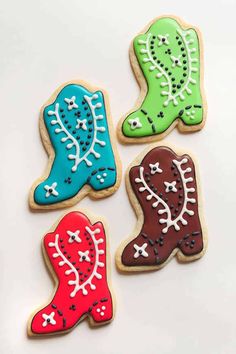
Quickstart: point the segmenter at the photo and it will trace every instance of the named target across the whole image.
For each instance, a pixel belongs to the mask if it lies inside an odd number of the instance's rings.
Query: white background
[[[0,118],[0,162],[1,166],[0,195],[0,354],[98,353],[117,354],[171,353],[178,354],[236,354],[236,234],[235,230],[236,208],[236,160],[235,156],[236,122],[235,110],[236,60],[235,20],[236,4],[233,0],[211,1],[105,0],[101,1],[75,0],[68,1],[56,0],[35,1],[29,0],[0,0]],[[32,311],[49,299],[54,288],[43,261],[40,245],[43,236],[63,211],[55,211],[46,213],[29,211],[27,201],[29,188],[34,180],[42,174],[48,158],[39,139],[38,122],[40,107],[60,84],[71,79],[83,79],[91,84],[105,88],[109,94],[112,114],[115,126],[121,116],[131,108],[139,94],[139,90],[131,70],[128,58],[128,49],[132,39],[151,19],[162,14],[174,14],[199,27],[203,33],[205,52],[205,85],[209,109],[206,127],[200,132],[186,136],[174,131],[165,140],[197,155],[200,167],[206,219],[209,233],[209,246],[205,257],[195,263],[180,265],[174,258],[162,271],[130,275],[120,275],[114,267],[114,253],[120,243],[134,228],[136,219],[127,197],[123,180],[120,188],[116,194],[104,200],[94,202],[86,197],[77,207],[86,207],[95,214],[104,216],[108,221],[112,259],[112,279],[117,301],[116,315],[112,324],[92,330],[85,321],[67,335],[43,339],[28,339],[26,333],[27,320]],[[128,164],[148,145],[123,146],[118,144],[124,172]]]

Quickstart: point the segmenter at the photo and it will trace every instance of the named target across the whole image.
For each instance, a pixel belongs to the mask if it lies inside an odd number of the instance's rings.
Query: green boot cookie
[[[144,76],[146,83],[146,93],[143,101],[138,110],[134,111],[126,117],[122,125],[122,138],[127,141],[127,138],[136,138],[134,142],[139,142],[144,137],[152,137],[151,140],[159,140],[178,124],[180,131],[191,131],[200,130],[204,124],[204,117],[205,113],[201,88],[200,57],[200,42],[198,34],[194,28],[183,29],[177,21],[178,20],[168,17],[163,17],[154,21],[146,32],[137,36],[134,40],[131,55],[131,62],[143,92],[144,86]]]

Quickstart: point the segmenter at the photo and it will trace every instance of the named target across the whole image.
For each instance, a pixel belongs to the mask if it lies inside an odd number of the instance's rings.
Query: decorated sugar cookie
[[[204,254],[206,246],[206,232],[203,226],[199,197],[199,188],[196,173],[195,163],[188,154],[178,154],[168,147],[164,146],[158,146],[145,153],[142,159],[138,158],[132,165],[127,174],[127,190],[131,201],[137,214],[138,220],[137,226],[130,239],[124,242],[118,250],[116,259],[117,265],[121,270],[128,271],[138,271],[162,268],[175,254],[180,261],[188,262],[199,258]]]
[[[185,132],[200,130],[204,126],[206,111],[202,86],[202,52],[200,35],[198,30],[183,23],[180,19],[169,17],[161,17],[154,20],[143,33],[139,34],[134,40],[130,52],[130,59],[136,76],[141,88],[141,94],[134,109],[120,123],[118,133],[121,140],[125,142],[133,143],[154,140],[160,140],[166,135],[177,125],[180,131]]]
[[[104,227],[102,222],[91,223],[85,214],[78,212],[70,212],[62,218],[54,230],[46,234],[43,240],[43,246],[46,262],[53,274],[56,280],[56,288],[54,296],[48,304],[34,314],[29,321],[28,331],[29,335],[41,335],[61,333],[70,330],[83,319],[88,317],[92,325],[98,325],[106,323],[112,320],[113,316],[113,302],[107,279],[107,259],[106,236]]]
[[[56,208],[73,205],[81,199],[87,194],[95,198],[100,198],[111,194],[118,188],[120,181],[120,163],[116,155],[116,149],[114,145],[112,128],[109,116],[109,112],[106,94],[100,90],[95,90],[84,83],[72,82],[61,86],[43,107],[41,112],[40,121],[40,130],[43,143],[49,155],[49,162],[44,176],[35,182],[30,193],[30,206],[33,208]]]

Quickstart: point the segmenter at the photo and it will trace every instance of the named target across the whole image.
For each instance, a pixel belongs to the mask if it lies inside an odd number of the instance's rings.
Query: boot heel
[[[184,255],[187,256],[191,256],[196,255],[202,252],[203,248],[203,241],[202,234],[200,231],[196,231],[189,234],[187,234],[180,244],[179,248]]]
[[[94,322],[97,323],[108,322],[112,320],[113,316],[113,306],[112,299],[110,293],[109,294],[109,295],[105,297],[100,299],[100,301],[97,301],[93,303],[89,310],[91,316]]]

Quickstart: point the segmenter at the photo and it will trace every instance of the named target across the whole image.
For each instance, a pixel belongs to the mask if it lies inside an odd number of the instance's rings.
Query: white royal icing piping
[[[169,34],[164,34],[166,35],[158,35],[159,42],[158,45],[159,47],[163,45],[163,44],[165,45],[169,45],[169,41],[168,40]],[[164,41],[162,40],[165,39]]]
[[[134,257],[135,259],[141,256],[145,258],[147,258],[149,256],[147,252],[145,250],[148,244],[146,243],[145,243],[141,246],[136,245],[138,244],[134,244],[133,246],[136,251],[134,254]]]
[[[68,275],[74,274],[74,280],[69,280],[67,285],[73,285],[74,287],[73,291],[70,293],[70,297],[75,297],[76,293],[80,290],[82,291],[83,295],[87,295],[89,291],[85,288],[88,284],[92,290],[96,290],[96,286],[92,282],[93,278],[102,279],[102,275],[98,271],[98,267],[104,267],[104,263],[98,260],[100,255],[104,254],[104,250],[99,250],[99,244],[104,242],[102,238],[97,240],[95,235],[100,233],[100,229],[96,228],[93,232],[87,225],[85,228],[90,235],[93,241],[94,245],[96,258],[95,259],[95,264],[92,272],[90,276],[83,284],[79,285],[79,276],[78,272],[71,262],[64,256],[60,249],[58,244],[59,234],[55,234],[55,242],[49,242],[48,247],[55,247],[56,251],[52,256],[56,258],[60,257],[63,260],[59,261],[59,267],[66,265],[70,268],[65,271],[65,275],[70,276]]]
[[[78,230],[74,232],[68,230],[67,232],[66,230],[66,232],[69,237],[68,241],[69,243],[73,243],[75,240],[77,243],[81,243],[82,242],[79,236],[80,232],[80,230]]]
[[[103,317],[105,313],[103,312],[106,310],[106,306],[102,306],[101,308],[97,308],[96,311],[96,312],[100,314],[101,317]]]
[[[188,224],[186,220],[185,220],[183,216],[186,212],[190,216],[194,215],[194,211],[187,208],[187,203],[192,203],[192,204],[196,203],[196,199],[188,197],[188,193],[193,193],[196,189],[187,187],[187,183],[193,181],[193,177],[186,178],[184,173],[191,172],[191,168],[189,167],[184,170],[182,169],[182,165],[188,162],[188,158],[183,158],[180,162],[174,159],[173,162],[176,166],[180,174],[182,180],[184,193],[184,201],[182,209],[180,214],[173,221],[171,218],[171,212],[169,207],[163,199],[162,199],[155,193],[150,189],[145,180],[143,175],[144,169],[143,165],[139,169],[139,178],[135,178],[135,183],[142,183],[143,186],[139,188],[140,192],[148,191],[148,194],[146,198],[149,202],[153,198],[157,200],[152,205],[155,209],[160,203],[163,207],[163,209],[158,210],[158,214],[161,215],[166,213],[167,215],[166,219],[163,218],[159,220],[159,224],[166,224],[166,227],[161,231],[165,234],[172,225],[176,231],[180,231],[180,227],[177,222],[181,222],[183,226]]]
[[[101,175],[97,175],[97,177],[96,177],[100,182],[102,185],[105,181],[106,176],[107,178],[107,173],[103,173],[101,177]]]
[[[77,119],[77,122],[76,129],[80,129],[81,127],[81,129],[86,131],[87,130],[87,126],[86,125],[87,121],[88,120],[84,119],[83,120]]]
[[[191,73],[199,70],[191,64],[199,60],[196,58],[192,58],[191,55],[196,52],[196,48],[189,48],[189,45],[193,43],[193,40],[186,41],[186,37],[191,33],[178,30],[177,29],[177,33],[181,36],[182,40],[185,45],[187,54],[187,58],[189,66],[188,76],[185,85],[176,94],[172,95],[172,83],[169,76],[167,74],[162,68],[161,66],[156,63],[153,59],[149,49],[149,42],[152,35],[153,34],[149,33],[146,40],[140,40],[137,42],[141,45],[145,45],[145,48],[140,49],[140,53],[147,55],[143,59],[144,63],[150,62],[151,66],[149,68],[150,71],[158,70],[156,77],[158,78],[165,77],[166,81],[162,81],[160,85],[163,87],[167,86],[169,91],[163,91],[160,93],[164,96],[167,96],[167,100],[164,102],[164,106],[168,106],[169,102],[173,101],[173,105],[177,106],[178,104],[177,98],[181,98],[179,99],[184,101],[185,97],[183,93],[186,91],[189,95],[193,92],[189,89],[189,84],[196,84],[196,80],[192,78]]]
[[[78,106],[75,102],[76,98],[77,97],[73,96],[70,98],[65,98],[64,100],[68,105],[68,107],[67,107],[69,111],[73,109],[73,108],[76,109],[78,108]],[[72,101],[72,105],[71,103]]]
[[[69,160],[74,160],[74,165],[72,168],[72,172],[76,171],[79,164],[84,160],[88,167],[92,166],[92,162],[88,158],[89,154],[93,154],[97,159],[100,158],[100,154],[95,151],[95,144],[98,144],[102,146],[106,145],[105,141],[102,141],[97,138],[97,132],[105,132],[105,127],[101,127],[97,126],[97,120],[101,120],[105,117],[102,115],[96,115],[95,110],[101,107],[101,103],[96,103],[98,104],[93,105],[92,100],[98,98],[98,94],[94,94],[91,98],[85,95],[84,98],[88,104],[92,113],[93,118],[94,122],[94,135],[92,143],[88,151],[80,158],[80,147],[77,141],[68,131],[64,126],[60,118],[59,111],[59,103],[55,103],[55,111],[48,111],[49,116],[53,116],[57,117],[51,121],[51,125],[55,125],[57,124],[61,127],[55,129],[55,133],[58,134],[63,132],[66,136],[66,137],[61,138],[61,142],[63,143],[70,139],[71,142],[67,144],[66,148],[69,150],[75,146],[75,154],[69,154],[68,157]]]
[[[159,168],[159,162],[154,163],[156,164],[152,164],[150,163],[149,165],[151,174],[154,175],[156,173],[161,173],[163,172],[161,168]]]
[[[178,57],[172,56],[170,57],[173,63],[172,64],[172,68],[175,68],[176,66],[180,67],[182,66],[182,62],[181,64],[180,58],[182,57],[181,53]]]
[[[90,262],[89,251],[90,250],[87,250],[83,252],[82,251],[78,251],[78,253],[80,257],[79,262],[85,262],[83,261]]]
[[[45,197],[48,198],[50,195],[57,196],[60,194],[56,191],[57,183],[58,182],[53,182],[51,186],[47,185],[44,186],[45,191],[46,189],[46,193]]]
[[[166,193],[173,192],[177,192],[176,183],[176,181],[170,182],[165,181],[164,184],[166,187],[165,191]]]
[[[56,324],[56,322],[54,318],[55,314],[55,312],[51,312],[49,315],[45,314],[46,313],[42,314],[42,319],[43,317],[44,321],[42,324],[43,327],[45,327],[49,324],[54,325]]]
[[[142,125],[139,119],[139,117],[134,118],[132,120],[132,118],[128,120],[128,124],[130,125],[131,130],[136,130],[134,129],[141,128],[142,126]]]

